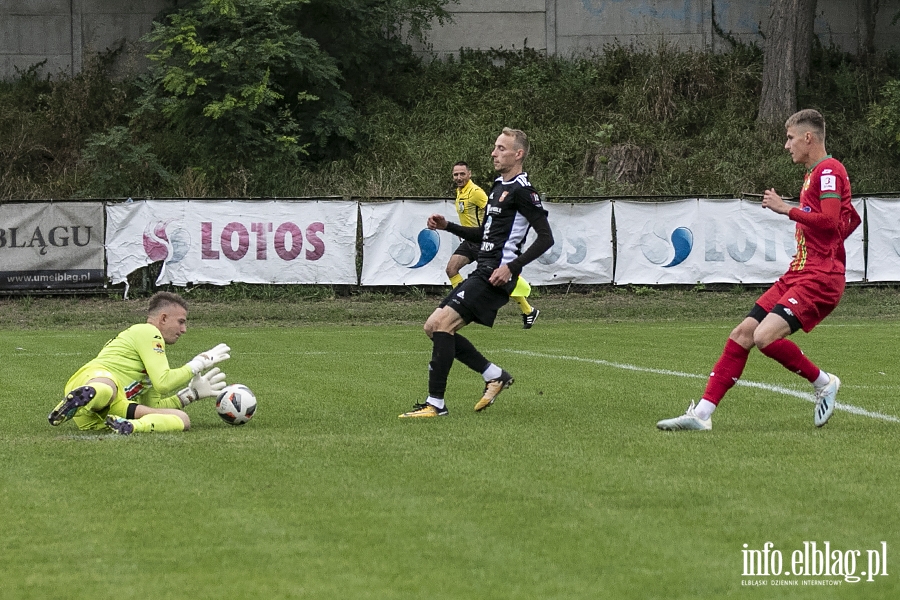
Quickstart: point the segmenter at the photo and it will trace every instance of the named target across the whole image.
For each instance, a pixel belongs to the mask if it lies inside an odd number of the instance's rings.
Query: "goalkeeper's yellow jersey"
[[[112,373],[119,389],[119,395],[124,394],[126,400],[137,402],[136,397],[142,394],[152,387],[162,396],[166,396],[187,385],[193,374],[187,365],[172,370],[169,365],[165,349],[165,342],[159,330],[151,323],[142,323],[130,327],[108,342],[95,358],[79,370],[102,369]]]
[[[483,224],[485,208],[488,200],[487,196],[483,189],[476,185],[470,180],[464,187],[456,189],[456,209],[459,216],[460,225],[467,227],[479,227]]]

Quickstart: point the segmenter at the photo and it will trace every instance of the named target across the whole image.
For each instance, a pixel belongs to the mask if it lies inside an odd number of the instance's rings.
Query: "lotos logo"
[[[440,248],[440,238],[437,232],[429,229],[423,229],[417,233],[415,241],[411,237],[401,233],[402,240],[390,246],[389,251],[391,257],[398,264],[413,269],[422,267],[434,259]]]
[[[156,222],[156,224],[148,223],[143,234],[143,247],[148,257],[153,261],[164,261],[168,263],[176,263],[180,261],[186,256],[191,245],[191,239],[187,230],[174,220]]]
[[[654,226],[651,222],[645,226],[640,242],[642,252],[646,259],[652,263],[667,268],[677,266],[687,259],[693,248],[693,234],[691,230],[685,227],[678,227],[671,232],[670,237],[666,233],[666,227],[662,224]]]
[[[303,253],[307,261],[315,261],[323,257],[326,251],[325,241],[322,236],[325,232],[325,224],[321,222],[312,222],[303,230],[294,222],[284,222],[276,226],[271,222],[251,222],[248,227],[245,223],[234,221],[227,224],[219,230],[213,222],[201,222],[201,259],[206,260],[220,260],[222,256],[231,261],[240,261],[249,255],[259,261],[269,260],[269,248],[273,248],[279,259],[286,261],[293,261]]]

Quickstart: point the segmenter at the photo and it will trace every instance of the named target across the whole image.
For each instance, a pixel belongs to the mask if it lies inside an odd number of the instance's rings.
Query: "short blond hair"
[[[167,307],[174,306],[181,306],[186,312],[188,308],[187,302],[179,295],[171,292],[160,291],[156,293],[150,298],[148,306],[148,314],[153,315],[157,314]]]
[[[798,127],[802,127],[806,128],[814,134],[823,144],[825,140],[825,120],[821,113],[813,109],[805,109],[795,113],[788,118],[785,124],[785,128]]]
[[[524,151],[522,158],[523,162],[528,155],[530,150],[530,143],[527,134],[521,130],[504,127],[501,134],[514,138],[517,148]]]

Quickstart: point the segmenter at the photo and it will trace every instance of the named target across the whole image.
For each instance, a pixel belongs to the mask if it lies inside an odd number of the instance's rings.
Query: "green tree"
[[[407,35],[422,35],[434,17],[440,22],[447,16],[441,7],[446,0],[194,0],[166,15],[145,38],[155,48],[149,57],[153,63],[137,119],[162,117],[166,126],[185,144],[185,153],[219,170],[228,171],[265,162],[272,164],[304,157],[317,158],[358,142],[363,121],[359,108],[372,93],[399,93],[398,79],[413,72],[419,63],[405,41]]]
[[[356,99],[363,99],[367,94],[380,93],[397,99],[408,94],[409,75],[419,73],[419,62],[407,41],[412,38],[421,41],[433,22],[442,24],[450,18],[444,7],[450,0],[310,0],[310,4],[300,12],[297,26],[303,34],[317,41],[322,49],[334,58],[344,78],[344,88]]]
[[[268,158],[289,159],[306,152],[310,142],[304,137],[303,115],[314,111],[331,131],[350,138],[355,132],[351,120],[345,116],[350,97],[340,89],[341,76],[333,59],[323,52],[315,41],[304,36],[291,25],[296,13],[308,0],[198,0],[167,15],[162,22],[157,21],[146,38],[155,48],[149,57],[153,63],[138,117],[158,112],[180,137],[191,141],[202,159],[219,168],[235,168]]]

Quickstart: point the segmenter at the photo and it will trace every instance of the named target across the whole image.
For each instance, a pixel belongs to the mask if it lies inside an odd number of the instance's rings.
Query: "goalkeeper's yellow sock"
[[[95,392],[95,397],[84,406],[89,410],[95,412],[100,412],[109,407],[113,399],[113,388],[107,384],[97,381],[92,381],[86,386],[93,388]]]
[[[450,282],[452,287],[454,288],[458,286],[465,279],[458,272],[457,274],[451,277],[450,278]]]
[[[529,314],[532,312],[533,308],[524,296],[511,296],[511,299],[515,300],[518,303],[523,315],[524,314]]]
[[[163,408],[182,409],[184,405],[179,397],[175,395],[165,397],[161,397],[157,394],[153,394],[154,390],[150,390],[148,396],[142,403],[151,408]]]
[[[179,416],[172,414],[149,414],[137,419],[130,420],[134,427],[134,432],[141,432],[145,433],[158,432],[183,431],[185,428],[184,423]]]

